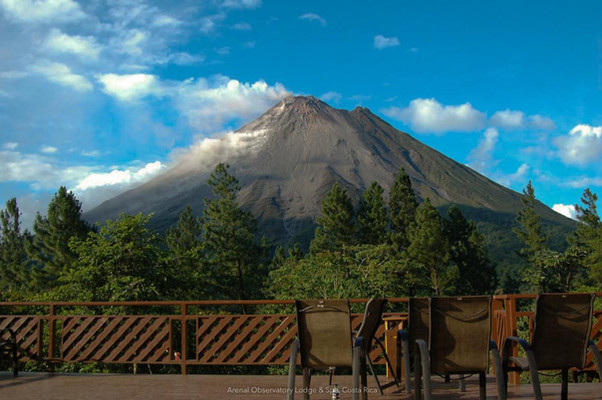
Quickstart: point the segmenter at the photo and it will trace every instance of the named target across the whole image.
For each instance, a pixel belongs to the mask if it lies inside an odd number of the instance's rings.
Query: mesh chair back
[[[537,297],[535,313],[535,322],[531,343],[538,369],[559,369],[572,367],[585,368],[588,341],[592,327],[593,302],[595,295],[591,293],[573,293],[571,294],[542,294]]]
[[[374,338],[379,327],[382,321],[382,315],[385,307],[388,301],[388,299],[372,298],[366,305],[363,322],[358,331],[357,336],[364,338],[364,346],[366,350],[371,348],[372,339]]]
[[[409,298],[409,310],[408,315],[409,321],[408,330],[408,334],[410,346],[410,354],[414,354],[415,347],[414,345],[415,341],[421,339],[428,343],[429,337],[430,315],[430,307],[429,298]]]
[[[491,298],[487,296],[468,296],[466,297],[439,297],[431,299],[430,330],[429,345],[431,357],[431,371],[441,373],[487,372],[488,366],[491,326]]]
[[[348,300],[295,300],[297,314],[298,336],[300,345],[299,350],[302,368],[348,367],[352,365],[352,338],[350,308]]]

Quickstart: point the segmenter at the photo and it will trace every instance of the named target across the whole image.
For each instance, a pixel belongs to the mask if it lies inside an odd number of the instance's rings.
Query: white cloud
[[[491,117],[489,122],[491,126],[497,127],[503,129],[519,129],[524,127],[524,113],[521,111],[515,111],[507,109],[503,111],[498,111]]]
[[[72,0],[0,0],[0,6],[8,17],[16,21],[26,23],[38,23],[42,22],[55,23],[69,22],[79,20],[85,17],[85,15],[78,3]]]
[[[261,0],[225,0],[222,2],[222,6],[226,8],[240,9],[249,8],[255,8],[261,6],[262,2]]]
[[[499,133],[496,128],[489,128],[485,131],[483,139],[479,142],[478,146],[469,153],[468,158],[471,161],[468,165],[472,168],[480,172],[484,172],[490,169],[494,164],[492,153],[498,140]]]
[[[374,37],[374,47],[377,49],[383,49],[385,48],[398,46],[401,44],[400,43],[397,37],[385,37],[381,35],[378,35]]]
[[[595,127],[584,124],[576,125],[567,135],[555,139],[554,144],[558,147],[560,159],[565,163],[572,165],[584,166],[590,163],[599,163],[602,156],[602,126]]]
[[[200,19],[199,24],[199,30],[204,33],[207,34],[211,33],[217,29],[218,23],[225,19],[226,15],[223,13],[219,13],[214,15],[204,17]]]
[[[577,188],[582,189],[593,186],[602,186],[602,178],[594,177],[578,177],[580,178],[563,179],[561,183],[562,186],[567,186],[573,188]]]
[[[324,18],[317,14],[313,13],[307,13],[300,16],[299,19],[308,21],[313,22],[317,22],[321,24],[322,26],[326,26],[327,22]]]
[[[556,204],[554,204],[552,208],[555,211],[569,218],[576,220],[577,214],[577,212],[574,205]]]
[[[7,142],[3,144],[3,148],[9,150],[14,150],[18,147],[18,143],[16,142]]]
[[[509,187],[518,182],[524,182],[527,175],[530,170],[530,166],[526,163],[522,163],[514,173],[508,174],[494,174],[494,180],[503,185]]]
[[[132,74],[126,75],[106,74],[97,76],[98,81],[104,85],[104,92],[124,102],[134,101],[149,95],[161,95],[160,83],[154,75],[144,74]]]
[[[167,167],[157,160],[156,162],[146,164],[145,166],[137,170],[126,169],[124,170],[115,169],[107,173],[92,173],[87,176],[78,183],[75,189],[81,191],[104,186],[126,185],[130,185],[134,183],[139,183],[147,180],[151,177],[156,175]]]
[[[429,99],[418,98],[411,101],[408,108],[390,107],[381,111],[386,115],[391,118],[403,121],[405,123],[410,125],[415,132],[440,134],[446,132],[470,132],[479,130],[483,128],[485,124],[486,117],[485,113],[478,111],[468,102],[461,105],[443,105],[433,98]]]
[[[70,36],[61,32],[59,29],[52,29],[49,34],[46,40],[45,45],[46,48],[54,52],[70,53],[78,56],[84,59],[96,60],[98,58],[100,51],[100,47],[94,38],[89,36],[88,37],[78,36]]]
[[[320,96],[320,99],[326,102],[332,102],[337,103],[341,101],[343,96],[339,93],[334,91],[330,91],[325,93]]]
[[[31,71],[43,75],[49,80],[55,83],[72,88],[78,91],[89,91],[93,89],[93,85],[84,76],[73,73],[69,67],[63,64],[54,62],[42,61],[30,67]]]
[[[58,152],[58,148],[51,146],[44,146],[41,148],[41,152],[43,153],[50,154],[56,153]]]
[[[210,80],[205,79],[189,80],[180,86],[176,95],[176,106],[183,115],[187,117],[190,125],[201,132],[207,133],[219,131],[226,123],[236,120],[249,119],[257,116],[273,105],[279,100],[291,94],[280,84],[269,86],[265,81],[258,81],[254,83],[244,83],[221,76]]]
[[[534,129],[545,130],[554,130],[556,127],[554,121],[549,118],[537,114],[528,117],[529,122],[528,123],[530,127]]]

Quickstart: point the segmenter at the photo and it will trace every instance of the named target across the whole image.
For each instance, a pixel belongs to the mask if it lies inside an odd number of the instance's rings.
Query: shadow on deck
[[[287,376],[219,375],[153,375],[21,373],[16,379],[9,373],[0,373],[0,399],[40,400],[45,399],[126,399],[130,400],[167,399],[185,400],[194,399],[204,400],[241,399],[286,399],[287,387]],[[434,386],[433,397],[441,399],[478,399],[478,386],[476,377],[472,377],[467,380],[467,392],[459,393],[457,382],[445,383],[440,379]],[[569,397],[574,400],[587,400],[602,399],[602,383],[594,383],[569,384]],[[375,387],[373,378],[369,377],[370,392],[368,398],[386,400],[402,400],[414,398],[405,394],[403,386],[398,389],[394,387],[387,389],[384,396],[380,395]],[[331,399],[327,376],[314,376],[312,380],[313,400],[327,400]],[[509,385],[508,399],[532,399],[532,389],[530,385]],[[351,399],[351,376],[336,376],[334,381],[341,391],[341,399]],[[560,385],[556,383],[542,386],[544,398],[557,399],[560,395]],[[497,394],[493,377],[488,377],[487,399],[497,399]],[[301,399],[303,394],[298,392],[294,398]],[[297,376],[297,386],[301,385],[301,377]]]

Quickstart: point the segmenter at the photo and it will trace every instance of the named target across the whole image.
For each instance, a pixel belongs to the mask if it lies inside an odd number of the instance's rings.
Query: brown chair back
[[[352,363],[352,338],[350,308],[348,300],[331,300],[298,300],[294,302],[296,306],[300,356],[302,368],[350,367]]]
[[[430,315],[430,307],[429,298],[426,297],[422,298],[418,297],[416,298],[409,298],[408,325],[408,334],[410,346],[409,349],[412,356],[415,350],[415,346],[414,345],[415,341],[421,339],[428,343],[429,337]]]
[[[429,344],[431,359],[431,371],[441,373],[456,373],[485,372],[488,368],[489,353],[491,330],[491,296],[467,296],[465,297],[436,297],[431,299],[430,330]]]
[[[578,293],[564,294],[541,294],[537,296],[536,304],[534,326],[531,343],[538,369],[559,369],[572,367],[585,368],[588,341],[592,327],[593,305],[595,294],[591,293]]]
[[[366,305],[363,322],[358,331],[357,336],[364,338],[364,347],[367,351],[371,348],[371,344],[382,321],[382,315],[385,307],[388,301],[387,299],[376,298],[372,298]]]

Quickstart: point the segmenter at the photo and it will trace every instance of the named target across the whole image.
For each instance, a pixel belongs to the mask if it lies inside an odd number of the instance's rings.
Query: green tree
[[[44,276],[45,286],[52,286],[56,280],[65,270],[70,268],[78,257],[69,247],[70,238],[84,239],[92,229],[90,225],[82,219],[81,203],[76,199],[75,195],[64,187],[60,187],[48,205],[47,216],[43,217],[38,213],[33,225],[34,234],[33,239],[27,247],[27,253],[32,260],[39,264]]]
[[[324,199],[321,206],[321,215],[317,219],[317,226],[314,239],[310,242],[310,252],[314,254],[327,251],[335,251],[353,244],[354,228],[354,209],[351,200],[345,191],[335,182],[333,186]]]
[[[407,265],[395,258],[395,251],[387,244],[375,245],[361,245],[351,246],[342,251],[329,251],[312,254],[308,257],[296,260],[291,257],[286,260],[283,265],[270,272],[272,295],[278,299],[313,298],[356,298],[377,296],[384,297],[393,297],[407,295],[409,291],[408,287],[414,282],[406,277],[408,270]]]
[[[411,223],[407,231],[409,242],[407,252],[412,262],[416,264],[422,271],[426,272],[426,286],[429,287],[432,294],[437,295],[452,293],[456,290],[455,285],[458,279],[458,272],[457,267],[452,267],[449,262],[450,256],[449,243],[444,231],[439,213],[432,205],[428,197],[425,202],[419,206],[416,212],[415,221]]]
[[[260,295],[267,273],[264,269],[265,247],[255,241],[255,237],[257,229],[255,220],[250,213],[241,209],[238,205],[236,197],[240,189],[238,180],[228,172],[229,165],[219,162],[207,183],[212,187],[214,198],[205,200],[205,206],[202,219],[202,234],[204,258],[216,286],[214,292],[228,299],[233,298],[244,300]],[[247,312],[244,306],[242,312]]]
[[[59,280],[63,285],[58,291],[63,300],[106,301],[155,300],[161,299],[161,294],[170,278],[160,262],[159,236],[147,227],[151,216],[140,214],[133,216],[122,214],[114,221],[109,220],[101,227],[99,232],[92,232],[83,240],[73,237],[70,242],[71,249],[78,257],[77,261]]]
[[[524,270],[523,277],[523,281],[528,284],[530,290],[542,291],[543,287],[546,283],[545,268],[541,255],[548,250],[546,243],[546,237],[542,230],[540,222],[540,218],[535,209],[536,201],[535,192],[530,180],[521,197],[523,207],[518,213],[516,219],[518,226],[513,228],[513,232],[517,235],[518,239],[523,243],[523,247],[519,250],[519,254],[527,259],[529,265]]]
[[[488,256],[488,251],[484,241],[484,237],[478,231],[475,224],[471,221],[466,220],[460,209],[453,204],[448,211],[448,219],[443,220],[446,235],[450,245],[450,261],[458,267],[459,278],[455,294],[468,295],[489,294],[493,293],[496,287],[496,273],[495,266],[490,260]]]
[[[25,245],[28,236],[28,232],[21,233],[20,213],[16,198],[12,198],[6,202],[6,209],[0,211],[0,290],[20,291],[28,287],[31,277],[28,270],[28,262]]]
[[[357,215],[357,242],[360,244],[380,244],[385,242],[387,235],[387,229],[388,219],[386,203],[383,197],[384,190],[377,182],[373,181],[368,188],[363,194],[360,200]]]
[[[166,263],[172,277],[174,278],[170,292],[174,298],[182,299],[199,298],[209,298],[207,281],[210,279],[203,263],[201,235],[201,228],[199,220],[193,214],[192,208],[189,204],[180,215],[176,225],[168,229],[165,240],[167,247]]]
[[[602,224],[598,215],[596,203],[598,199],[597,195],[588,188],[584,191],[581,201],[582,205],[576,205],[578,225],[574,234],[568,238],[570,245],[568,250],[577,258],[581,261],[580,265],[585,270],[589,270],[589,276],[598,286],[598,288],[602,288]]]
[[[406,174],[405,169],[402,168],[396,177],[390,191],[389,201],[390,221],[390,230],[391,228],[390,238],[391,242],[399,252],[406,250],[409,244],[409,240],[407,231],[412,222],[414,222],[416,211],[418,207],[418,203],[412,185],[410,177]]]

